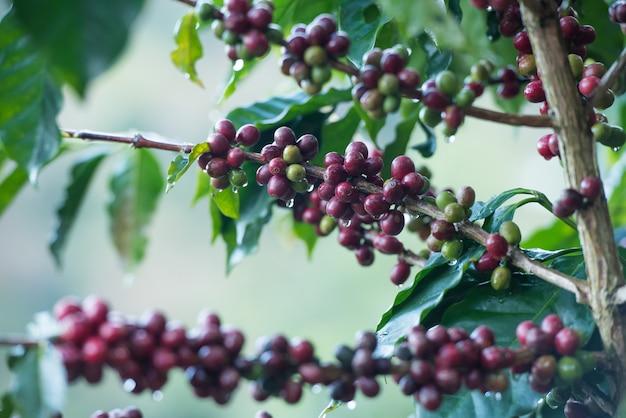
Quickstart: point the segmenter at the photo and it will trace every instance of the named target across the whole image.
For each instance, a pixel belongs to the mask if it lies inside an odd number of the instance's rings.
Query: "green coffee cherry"
[[[419,114],[419,118],[422,123],[428,127],[434,127],[438,125],[441,121],[441,111],[439,111],[423,106],[420,110]]]
[[[459,90],[458,81],[456,75],[450,71],[446,70],[437,74],[435,78],[436,88],[445,94],[449,97],[454,97]]]
[[[286,170],[286,176],[290,181],[295,182],[300,182],[306,178],[306,169],[302,165],[298,164],[290,164]]]
[[[491,274],[490,283],[493,289],[497,291],[507,290],[510,286],[511,280],[511,273],[510,269],[504,266],[499,266],[494,269]]]
[[[444,211],[444,216],[447,221],[453,223],[462,221],[466,216],[466,210],[463,206],[458,203],[450,203],[445,206]]]
[[[521,232],[517,224],[511,221],[506,221],[501,224],[498,232],[501,234],[510,245],[515,246],[519,244],[521,240]]]
[[[579,361],[575,357],[569,356],[563,356],[558,362],[557,367],[558,375],[563,382],[567,384],[571,384],[578,381],[582,378],[583,374],[583,368]]]
[[[459,258],[463,252],[463,245],[462,241],[456,239],[454,240],[446,241],[442,243],[441,249],[441,253],[443,257],[447,260],[455,260]]]
[[[439,209],[444,210],[447,205],[451,203],[457,203],[456,197],[450,192],[448,191],[441,191],[436,197],[436,204]]]
[[[302,157],[300,149],[295,145],[287,145],[283,151],[283,155],[282,156],[285,161],[289,164],[294,164],[298,163],[302,161]]]
[[[235,187],[245,187],[248,183],[247,176],[244,170],[240,169],[231,169],[228,173],[228,178],[231,185]]]

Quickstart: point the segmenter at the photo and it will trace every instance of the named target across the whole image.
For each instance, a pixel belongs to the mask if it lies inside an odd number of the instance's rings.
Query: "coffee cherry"
[[[448,260],[455,260],[459,258],[463,252],[463,242],[459,240],[450,240],[442,243],[441,252],[442,256]]]
[[[503,236],[509,245],[515,246],[519,244],[521,240],[521,232],[517,224],[511,221],[504,221],[500,226],[498,231],[501,236]]]
[[[495,268],[492,272],[490,279],[490,283],[493,289],[497,291],[505,290],[510,287],[511,277],[511,272],[506,266],[500,266]]]
[[[456,230],[453,224],[445,220],[435,220],[431,225],[431,235],[438,240],[442,241],[446,241],[452,239],[456,232]]]
[[[508,251],[508,243],[504,237],[498,233],[492,233],[487,236],[485,242],[485,246],[487,250],[492,256],[496,258],[500,258],[505,257]]]
[[[582,366],[575,357],[568,356],[564,356],[559,359],[557,366],[558,375],[563,381],[565,383],[570,384],[578,381],[582,378],[583,372]]]
[[[587,176],[581,180],[579,190],[582,196],[592,202],[600,193],[602,189],[602,183],[599,177],[592,176]]]
[[[437,74],[436,79],[435,77],[436,88],[450,98],[455,96],[458,91],[458,82],[456,76],[453,72],[445,70]]]
[[[497,267],[500,265],[501,258],[497,258],[492,255],[488,252],[485,252],[475,263],[475,267],[478,272],[483,274],[490,273]]]
[[[519,341],[521,345],[526,346],[527,344],[526,338],[529,330],[538,327],[535,323],[529,320],[526,320],[519,323],[516,328],[516,337],[518,341]]]
[[[379,225],[382,231],[383,232],[388,235],[397,235],[403,230],[404,226],[404,216],[401,211],[396,210],[392,210],[387,212],[379,222]]]
[[[579,346],[580,342],[580,338],[577,332],[570,328],[563,328],[555,335],[554,340],[555,347],[558,353],[564,356],[570,356],[574,354],[577,350]]]
[[[444,211],[444,216],[448,222],[456,223],[462,221],[466,216],[466,210],[461,204],[457,203],[450,203],[445,206]]]
[[[394,179],[399,180],[403,180],[404,176],[410,173],[415,172],[415,166],[413,162],[409,157],[405,156],[398,156],[392,160],[391,167],[391,174]]]
[[[260,133],[259,129],[255,126],[251,124],[246,124],[239,128],[237,131],[235,139],[236,142],[244,146],[249,147],[253,146],[259,141],[260,137]]]
[[[552,336],[551,336],[540,329],[536,327],[535,328],[531,328],[526,332],[525,341],[524,345],[531,349],[537,354],[541,355],[550,353],[554,347],[553,340]]]
[[[532,103],[538,103],[542,102],[546,100],[545,94],[541,80],[535,80],[528,83],[524,89],[524,95],[527,100]]]
[[[444,210],[447,205],[451,203],[457,203],[456,197],[451,192],[447,191],[443,191],[439,193],[438,193],[436,197],[436,203],[437,207],[441,210]]]

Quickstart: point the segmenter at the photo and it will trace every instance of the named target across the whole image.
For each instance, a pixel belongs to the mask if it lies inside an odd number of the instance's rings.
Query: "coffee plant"
[[[209,122],[197,120],[209,133],[206,137],[184,143],[145,133],[127,134],[96,132],[57,124],[65,93],[87,99],[89,85],[116,62],[145,6],[143,0],[118,2],[14,0],[5,7],[0,25],[0,212],[5,212],[24,187],[46,177],[48,166],[70,159],[73,164],[50,244],[51,257],[61,267],[71,232],[96,176],[110,160],[122,158],[121,168],[109,174],[111,242],[129,273],[138,267],[147,252],[147,233],[161,197],[193,172],[198,176],[194,201],[208,199],[212,239],[225,241],[227,272],[258,251],[262,232],[272,218],[288,216],[292,234],[304,242],[315,263],[315,246],[331,240],[344,248],[345,262],[362,266],[365,277],[374,263],[391,259],[391,268],[380,278],[398,291],[389,308],[369,330],[356,330],[352,343],[339,342],[330,357],[316,350],[316,336],[287,335],[279,329],[249,345],[244,331],[226,322],[210,307],[199,307],[196,325],[188,326],[155,308],[138,316],[113,310],[114,302],[97,295],[65,296],[36,316],[24,335],[0,334],[12,380],[1,399],[0,417],[62,417],[66,385],[99,385],[109,373],[117,376],[119,390],[133,394],[149,393],[156,401],[171,389],[165,385],[180,375],[197,401],[228,405],[244,385],[255,403],[273,399],[295,405],[315,391],[327,394],[319,416],[386,391],[397,391],[412,405],[413,417],[626,417],[626,296],[623,199],[626,185],[622,147],[626,141],[624,121],[626,2],[605,0],[360,0],[311,2],[278,0],[177,0],[188,9],[176,24],[171,60],[187,79],[201,87],[208,82],[196,67],[209,45],[219,44],[232,67],[220,101],[256,82],[258,63],[272,59],[291,91],[240,106]],[[470,118],[535,133],[536,169],[557,164],[562,170],[566,186],[552,200],[541,191],[517,187],[483,199],[480,190],[468,184],[452,189],[438,183],[427,162],[438,155],[438,142],[471,141],[472,132],[463,125]],[[517,211],[528,205],[539,206],[552,225],[534,233],[515,222]],[[488,165],[495,159],[516,157],[476,148],[455,171],[461,184],[464,171]],[[147,415],[135,406],[93,405],[92,417],[139,417]],[[255,417],[272,417],[271,403],[259,407]],[[158,156],[170,153],[169,168],[161,167]],[[366,302],[346,299],[342,311]],[[258,306],[240,307],[253,313],[264,306],[260,296]],[[355,407],[359,416],[369,416],[363,405]],[[196,259],[199,270],[215,268]],[[272,263],[284,262],[277,250]],[[258,280],[275,272],[261,271]]]

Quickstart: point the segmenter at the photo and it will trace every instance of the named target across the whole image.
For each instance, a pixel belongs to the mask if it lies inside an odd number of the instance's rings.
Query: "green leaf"
[[[252,70],[258,61],[256,60],[251,60],[245,61],[239,60],[231,69],[230,74],[218,103],[222,103],[230,97],[236,90],[238,83],[244,79]],[[238,63],[243,62],[243,65]]]
[[[106,152],[100,152],[94,155],[90,155],[77,162],[72,168],[71,173],[70,182],[66,189],[65,198],[62,204],[57,210],[57,225],[50,242],[50,249],[55,259],[57,265],[61,265],[61,258],[65,245],[68,236],[71,231],[85,196],[88,190],[95,172],[106,155]]]
[[[335,14],[335,1],[331,0],[318,0],[314,1],[304,0],[274,0],[274,22],[288,29],[295,23],[309,23],[322,11]]]
[[[5,15],[0,23],[0,139],[8,156],[17,163],[28,176],[31,182],[35,183],[40,169],[57,155],[60,145],[60,134],[55,120],[60,108],[61,98],[59,88],[48,75],[46,60],[36,49],[32,40],[26,33],[12,11]]]
[[[432,128],[426,126],[418,120],[422,132],[426,135],[426,140],[412,147],[414,149],[420,153],[424,158],[428,158],[435,154],[436,147],[437,141]]]
[[[15,407],[15,401],[11,393],[7,392],[2,397],[0,401],[0,418],[10,418],[14,415]]]
[[[83,97],[89,81],[109,68],[120,55],[126,45],[130,29],[144,2],[143,0],[112,0],[104,2],[97,0],[13,0],[16,14],[55,68],[55,73],[72,86]]]
[[[395,136],[393,136],[391,141],[384,142],[379,138],[376,145],[383,150],[383,156],[384,164],[380,175],[384,178],[391,178],[391,163],[394,158],[405,153],[414,128],[419,119],[419,104],[408,101],[403,101],[401,111],[402,114],[399,122],[395,128]]]
[[[111,199],[108,208],[110,218],[112,239],[118,253],[126,269],[131,271],[140,263],[144,256],[147,243],[146,231],[156,207],[164,185],[159,164],[149,149],[133,149],[126,157],[117,171],[112,176],[110,182]]]
[[[540,247],[547,250],[556,250],[564,248],[580,247],[580,243],[577,231],[566,224],[561,220],[557,219],[553,224],[545,228],[538,230],[530,237],[522,242],[521,246],[531,248],[536,247]]]
[[[445,48],[452,49],[459,49],[465,46],[465,40],[463,34],[454,18],[446,13],[437,0],[422,0],[418,2],[411,0],[380,0],[379,3],[384,13],[396,19],[401,31],[406,39],[413,37],[418,35],[426,30],[432,33],[435,37],[438,44]]]
[[[227,114],[226,118],[230,120],[237,126],[241,126],[248,123],[253,123],[262,131],[274,127],[301,116],[315,112],[324,107],[337,105],[338,103],[350,101],[351,97],[350,90],[339,90],[331,87],[329,90],[314,96],[310,96],[303,92],[299,92],[290,96],[280,97],[273,97],[265,101],[255,103],[247,107],[237,108]]]
[[[418,64],[426,78],[430,78],[447,69],[452,61],[452,53],[448,50],[443,50],[437,46],[431,37],[426,33],[421,33],[417,38],[418,45],[424,53],[423,57],[420,55],[420,64]]]
[[[486,202],[476,202],[472,208],[472,214],[469,219],[472,222],[485,218],[491,215],[508,200],[518,195],[530,195],[540,202],[546,204],[550,204],[546,196],[542,193],[534,190],[523,188],[515,188],[503,192],[497,195],[492,197]]]
[[[581,24],[587,24],[592,26],[596,32],[597,41],[587,46],[587,57],[591,58],[604,63],[608,67],[619,57],[624,45],[624,35],[620,29],[619,25],[613,23],[608,20],[608,5],[600,2],[584,2],[572,2],[574,7],[579,12],[578,16]]]
[[[425,267],[418,272],[412,285],[398,293],[391,308],[384,313],[377,327],[379,338],[379,352],[390,354],[393,346],[399,339],[405,336],[410,328],[420,323],[425,316],[442,302],[446,293],[458,285],[461,281],[465,272],[470,266],[471,260],[479,257],[484,251],[484,247],[473,243],[457,261],[452,265],[439,254],[430,257]]]
[[[28,177],[25,171],[19,167],[15,167],[2,181],[0,184],[0,216],[3,214],[7,207],[11,204],[23,187],[28,181]]]
[[[343,402],[336,400],[332,399],[327,407],[320,413],[319,418],[324,418],[326,417],[328,413],[332,412],[340,408],[343,404]]]
[[[196,186],[196,190],[194,196],[192,200],[192,204],[193,206],[196,202],[205,197],[209,197],[211,192],[211,178],[205,172],[198,170],[198,178]]]
[[[425,410],[420,404],[416,402],[416,413],[421,418],[473,418],[496,417],[512,417],[527,413],[536,409],[542,396],[531,389],[526,376],[520,377],[513,377],[507,372],[511,386],[508,390],[496,396],[486,396],[478,391],[470,391],[462,389],[454,395],[444,395],[444,400],[441,406],[434,412]]]
[[[20,346],[15,347],[12,353],[12,358],[10,362],[10,367],[13,377],[11,388],[15,409],[21,418],[39,418],[48,417],[61,411],[64,401],[67,384],[65,372],[60,354],[51,344],[43,343],[36,347],[26,349]]]
[[[209,210],[211,218],[212,224],[212,232],[211,243],[214,243],[217,238],[223,233],[223,219],[224,217],[217,205],[213,200],[214,199],[209,199]]]
[[[202,83],[199,79],[195,67],[196,62],[203,56],[203,49],[198,34],[198,21],[195,11],[191,10],[178,20],[175,29],[175,34],[174,38],[176,43],[176,49],[171,52],[171,59],[175,66],[188,78],[193,82],[203,87]]]
[[[346,114],[340,119],[335,122],[327,123],[322,126],[321,138],[325,139],[320,143],[320,150],[317,156],[311,161],[314,165],[322,166],[324,155],[332,151],[343,153],[359,127],[361,120],[357,112],[354,107],[350,107]]]
[[[167,178],[167,183],[166,192],[172,189],[176,183],[195,161],[202,154],[209,151],[209,147],[207,142],[203,142],[195,145],[192,149],[191,153],[187,154],[179,154],[172,160],[168,169]]]
[[[340,16],[340,28],[350,34],[351,42],[348,58],[358,66],[362,66],[362,56],[374,46],[379,28],[384,23],[390,19],[381,16],[381,12],[375,1],[369,0],[349,0],[339,2]]]
[[[239,193],[234,191],[232,187],[222,190],[216,190],[215,188],[211,187],[210,195],[213,200],[222,214],[230,218],[239,219],[239,212],[240,208]]]

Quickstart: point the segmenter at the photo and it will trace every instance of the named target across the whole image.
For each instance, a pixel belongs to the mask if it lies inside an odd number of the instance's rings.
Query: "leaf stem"
[[[19,335],[12,335],[0,334],[0,346],[14,346],[21,345],[27,347],[35,347],[39,345],[41,341],[34,339],[30,337]]]

